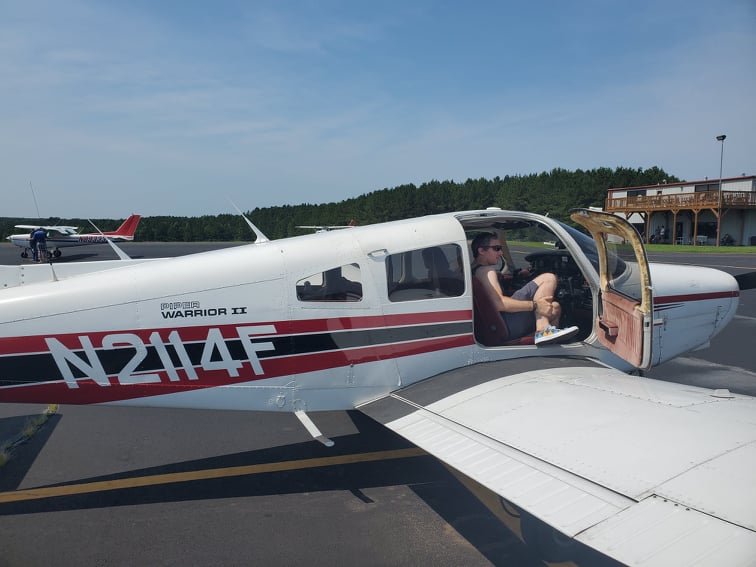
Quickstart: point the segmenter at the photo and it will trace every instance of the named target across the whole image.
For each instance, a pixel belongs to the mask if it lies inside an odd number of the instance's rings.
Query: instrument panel
[[[563,319],[562,324],[577,324],[582,323],[581,328],[585,325],[586,318],[590,321],[592,317],[592,294],[590,286],[569,252],[561,249],[539,251],[526,255],[525,259],[530,265],[531,278],[543,273],[551,272],[556,275],[558,282],[555,300],[561,304],[563,312]]]

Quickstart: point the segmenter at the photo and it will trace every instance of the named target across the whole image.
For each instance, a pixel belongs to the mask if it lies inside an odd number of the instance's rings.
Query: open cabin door
[[[599,280],[600,286],[595,330],[600,342],[616,355],[639,369],[651,368],[652,352],[653,312],[653,299],[648,262],[643,244],[635,228],[622,218],[611,214],[584,209],[574,209],[571,214],[572,220],[584,226],[592,235],[596,243],[600,272]]]

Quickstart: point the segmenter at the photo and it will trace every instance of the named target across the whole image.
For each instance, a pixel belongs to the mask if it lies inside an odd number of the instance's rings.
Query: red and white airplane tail
[[[106,236],[131,241],[133,241],[135,232],[140,221],[141,216],[136,214],[132,214],[120,225],[116,231],[106,232],[102,233]]]

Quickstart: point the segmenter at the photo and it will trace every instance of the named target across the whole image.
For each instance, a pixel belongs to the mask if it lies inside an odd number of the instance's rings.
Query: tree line
[[[569,223],[569,209],[592,206],[603,207],[609,188],[673,183],[681,180],[657,167],[647,169],[618,167],[571,171],[559,168],[537,174],[471,179],[462,182],[433,180],[417,186],[410,184],[378,190],[339,202],[312,204],[287,205],[254,209],[244,214],[269,238],[276,239],[306,233],[299,225],[344,225],[355,219],[358,226],[437,213],[498,207],[508,210],[520,210],[544,214]],[[254,235],[241,216],[229,214],[194,217],[159,216],[143,217],[136,233],[136,241],[253,241]],[[0,217],[0,236],[4,239],[17,231],[15,224],[66,225],[80,226],[86,232],[95,232],[87,219],[31,219]],[[116,230],[124,219],[91,219],[103,231]]]

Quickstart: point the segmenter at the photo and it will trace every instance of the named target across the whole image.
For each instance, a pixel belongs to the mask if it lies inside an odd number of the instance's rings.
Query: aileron
[[[660,497],[650,497],[579,535],[576,539],[617,559],[628,565],[703,565],[752,566],[756,557],[756,532],[749,530]]]

